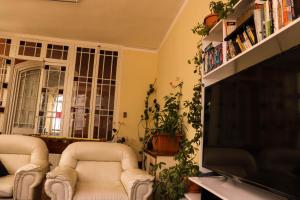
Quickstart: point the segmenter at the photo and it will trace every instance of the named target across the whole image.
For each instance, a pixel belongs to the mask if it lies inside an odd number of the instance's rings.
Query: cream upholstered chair
[[[126,145],[115,143],[93,142],[77,142],[68,146],[63,153],[58,167],[47,174],[47,179],[45,185],[45,190],[47,194],[53,200],[123,200],[145,200],[152,194],[152,185],[153,177],[149,175],[145,172],[137,168],[137,161],[136,156],[132,149]]]
[[[8,176],[0,177],[0,198],[12,198],[16,200],[25,200],[40,199],[40,191],[37,191],[38,186],[40,186],[43,180],[48,169],[48,152],[47,148],[45,144],[41,139],[33,137],[28,136],[16,135],[0,135],[0,159],[2,163],[3,163],[9,174]]]

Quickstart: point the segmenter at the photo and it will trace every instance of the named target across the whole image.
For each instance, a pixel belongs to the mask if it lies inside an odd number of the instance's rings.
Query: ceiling
[[[185,0],[80,0],[79,3],[70,3],[46,0],[1,0],[0,13],[0,31],[7,32],[21,33],[63,38],[114,44],[128,47],[137,48],[149,49],[153,50],[158,48],[164,37]]]

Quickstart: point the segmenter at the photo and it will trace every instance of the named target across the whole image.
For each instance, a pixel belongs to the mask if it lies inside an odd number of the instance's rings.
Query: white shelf
[[[248,184],[242,183],[238,183],[234,182],[229,179],[228,180],[223,177],[219,176],[215,177],[190,177],[189,179],[193,182],[197,184],[204,189],[212,193],[220,198],[224,200],[286,200],[286,198],[277,195],[262,189],[253,186]]]
[[[245,12],[248,8],[250,4],[251,3],[255,1],[253,0],[241,0],[234,6],[233,10],[234,9],[233,13],[231,13],[228,17],[227,15],[227,19],[234,20],[236,19],[245,13]]]
[[[281,29],[275,33],[256,44],[251,48],[246,50],[230,60],[224,63],[220,66],[204,75],[203,80],[206,87],[216,82],[234,74],[245,69],[254,65],[267,59],[283,52],[296,45],[300,44],[300,18],[297,19]]]
[[[185,196],[186,199],[189,200],[201,200],[201,194],[199,193],[186,193]]]
[[[203,41],[209,41],[222,42],[223,40],[223,20],[221,20],[212,28],[207,36],[203,38]]]

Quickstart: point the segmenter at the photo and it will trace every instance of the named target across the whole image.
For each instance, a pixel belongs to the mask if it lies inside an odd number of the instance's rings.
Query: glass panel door
[[[34,134],[37,104],[39,91],[41,69],[30,69],[28,70],[20,71],[17,77],[17,85],[16,89],[17,93],[14,112],[12,132],[14,134]]]
[[[65,66],[45,65],[43,72],[44,76],[43,76],[41,95],[40,102],[39,111],[38,134],[45,135],[58,136],[62,135],[63,112],[64,90],[65,76],[66,68]]]

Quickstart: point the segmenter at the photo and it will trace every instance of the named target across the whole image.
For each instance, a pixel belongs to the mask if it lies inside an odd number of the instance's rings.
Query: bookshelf
[[[203,51],[209,44],[213,43],[214,44],[223,43],[223,63],[219,66],[214,68],[210,71],[204,73],[203,80],[206,87],[216,82],[232,75],[236,73],[274,56],[283,52],[296,45],[300,44],[300,17],[291,22],[287,25],[280,29],[274,32],[274,33],[253,45],[253,46],[238,54],[234,57],[230,59],[227,58],[227,43],[224,39],[227,37],[225,23],[229,21],[234,21],[247,10],[248,6],[255,0],[240,0],[236,5],[233,13],[229,15],[227,19],[221,20],[213,27],[208,36],[203,39]]]

